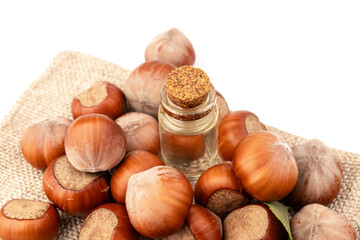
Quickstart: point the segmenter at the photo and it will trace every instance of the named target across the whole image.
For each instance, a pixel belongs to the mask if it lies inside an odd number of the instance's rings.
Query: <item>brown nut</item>
[[[126,80],[124,84],[124,92],[127,100],[133,109],[138,112],[143,112],[151,115],[157,118],[160,101],[160,91],[165,82],[165,79],[168,73],[175,68],[172,64],[155,61],[149,61],[142,64],[132,71],[128,78]]]
[[[186,216],[188,215],[193,199],[193,190],[191,185],[183,173],[176,169],[168,166],[157,166],[133,175],[129,178],[126,194],[126,206],[129,216],[131,222],[134,227],[141,235],[152,238],[162,238],[175,233],[184,225]]]
[[[107,116],[99,114],[87,114],[89,115],[84,115],[76,119],[69,127],[65,139],[65,148],[66,154],[71,164],[80,171],[89,172],[99,172],[108,170],[116,166],[121,161],[125,154],[126,150],[126,144],[125,133],[118,124]]]
[[[133,240],[137,240],[139,235],[132,226],[129,219],[126,209],[125,205],[114,203],[108,203],[99,206],[87,216],[82,225],[79,236],[79,240],[99,239],[104,240],[115,240],[120,239]]]
[[[99,173],[87,173],[79,171],[71,165],[66,156],[63,156],[53,161],[45,171],[43,177],[43,186],[46,196],[61,210],[75,216],[85,216],[98,206],[108,201],[110,197],[109,185],[110,177],[107,172]]]
[[[60,222],[58,213],[55,207],[51,203],[33,200],[17,199],[13,199],[6,203],[0,211],[0,238],[7,240],[51,240],[55,238],[59,228]]]
[[[160,154],[160,142],[159,127],[158,123],[156,119],[150,115],[144,113],[136,112],[132,112],[125,114],[114,121],[124,130],[127,146],[127,153],[136,150],[143,150],[151,152],[156,155]]]
[[[35,123],[29,126],[23,131],[20,144],[21,148],[23,154],[25,159],[33,166],[39,169],[45,170],[48,165],[56,158],[65,154],[64,141],[65,136],[68,128],[72,121],[69,119],[62,117],[58,117],[56,118],[49,118]]]
[[[193,46],[189,40],[182,32],[175,28],[169,30],[160,34],[154,38],[146,48],[145,53],[145,60],[147,61],[156,60],[173,64],[177,67],[185,65],[192,65],[195,60],[195,52]]]
[[[156,166],[164,165],[160,158],[153,154],[149,152],[141,150],[136,150],[126,154],[126,155],[119,165],[116,168],[112,175],[111,182],[110,184],[112,196],[116,202],[125,204],[125,199],[127,186],[129,178],[134,174],[141,172]]]
[[[268,207],[262,204],[250,204],[237,209],[232,212],[228,215],[224,221],[224,239],[227,240],[283,240],[287,239],[287,233],[284,227],[280,221],[276,217],[268,208]]]
[[[342,240],[356,240],[356,233],[354,228],[347,220],[347,219],[340,214],[322,205],[318,204],[309,204],[301,209],[299,212],[294,215],[291,221],[291,228],[292,236],[294,240],[301,240],[305,239],[312,240],[327,240],[331,239]]]
[[[94,113],[102,114],[114,119],[120,116],[125,110],[126,105],[125,102],[125,98],[122,92],[118,87],[111,83],[104,81],[98,81],[93,84],[93,86],[76,96],[73,100],[71,107],[72,114],[75,119],[83,115]]]
[[[288,144],[275,134],[267,131],[258,131],[250,134],[240,141],[235,150],[233,160],[234,171],[246,192],[257,200],[269,202],[280,200],[289,194],[295,186],[298,176],[298,170],[294,156]]]
[[[318,203],[323,205],[327,205],[332,202],[339,192],[340,191],[342,175],[342,168],[340,160],[332,150],[319,140],[313,139],[297,145],[292,148],[297,164],[299,175],[296,185],[292,192],[286,197],[286,202],[295,209],[299,209],[306,205],[313,203]]]
[[[212,212],[202,206],[193,204],[190,209],[190,212],[186,218],[186,222],[180,231],[174,234],[162,239],[163,240],[222,240],[223,231],[222,227],[222,223],[220,218]]]
[[[196,203],[201,205],[205,207],[213,212],[223,219],[231,212],[235,209],[246,204],[250,202],[250,197],[244,191],[241,185],[239,180],[236,176],[231,162],[225,162],[211,167],[201,174],[195,186],[194,193]]]
[[[262,130],[266,130],[266,126],[261,123],[256,115],[248,111],[242,111],[238,111],[232,112],[228,114],[220,121],[218,131],[218,146],[219,154],[223,160],[231,161],[235,150],[236,145],[245,137],[250,133]]]

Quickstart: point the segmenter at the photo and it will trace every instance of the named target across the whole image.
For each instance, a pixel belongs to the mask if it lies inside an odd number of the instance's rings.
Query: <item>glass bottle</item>
[[[191,182],[196,181],[203,171],[218,163],[218,147],[217,143],[218,133],[218,108],[216,102],[216,92],[213,86],[208,79],[207,75],[200,69],[189,66],[183,66],[170,72],[162,89],[160,95],[160,104],[158,117],[159,121],[161,148],[161,153],[165,164],[172,166],[183,172]],[[189,96],[181,99],[177,98],[176,95]],[[175,87],[168,82],[175,81]],[[203,91],[201,89],[208,84],[207,89]],[[195,93],[190,93],[191,89],[195,89]],[[204,83],[204,79],[209,81]],[[174,88],[178,92],[174,93]],[[194,85],[189,87],[188,85]]]

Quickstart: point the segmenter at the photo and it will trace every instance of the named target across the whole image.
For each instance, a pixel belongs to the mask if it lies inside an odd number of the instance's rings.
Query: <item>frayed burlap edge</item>
[[[0,141],[0,206],[4,205],[8,200],[15,198],[35,199],[48,201],[42,187],[42,179],[43,171],[36,169],[26,162],[22,155],[19,144],[22,131],[28,125],[33,123],[39,119],[50,116],[63,116],[72,119],[70,108],[73,97],[90,86],[94,82],[99,80],[112,82],[122,89],[125,80],[130,72],[115,64],[97,58],[73,51],[64,51],[57,55],[46,70],[24,93],[1,122]],[[328,206],[346,217],[356,229],[358,240],[360,236],[360,155],[333,149],[340,158],[343,166],[344,176],[340,192],[336,199]],[[64,239],[69,240],[78,238],[79,229],[84,218],[80,217],[73,217],[60,211],[61,224],[57,239]],[[285,132],[268,125],[269,130],[283,137],[291,146],[306,141],[302,138]]]

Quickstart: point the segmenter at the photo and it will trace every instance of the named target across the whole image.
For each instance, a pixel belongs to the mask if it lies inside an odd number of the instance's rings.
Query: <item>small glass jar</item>
[[[160,104],[158,117],[159,123],[161,147],[161,153],[165,164],[176,168],[185,174],[190,181],[196,181],[203,171],[218,163],[218,108],[216,102],[216,92],[212,84],[205,100],[200,105],[190,108],[184,108],[173,103],[169,98],[167,90],[164,84],[160,94]]]

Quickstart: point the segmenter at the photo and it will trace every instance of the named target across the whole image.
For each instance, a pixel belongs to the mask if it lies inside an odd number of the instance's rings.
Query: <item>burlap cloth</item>
[[[130,72],[115,64],[76,52],[64,51],[57,55],[46,70],[24,93],[1,122],[0,141],[0,206],[4,205],[8,200],[15,198],[36,199],[48,201],[42,187],[42,179],[43,171],[36,169],[26,162],[22,155],[19,143],[22,131],[28,125],[41,118],[48,116],[64,116],[72,119],[70,108],[73,97],[90,86],[94,81],[102,80],[111,82],[122,88],[124,81]],[[344,174],[340,194],[329,207],[343,214],[357,230],[357,238],[360,239],[360,160],[359,155],[334,149],[340,158],[343,166]],[[77,239],[81,223],[84,218],[80,217],[73,217],[60,211],[61,224],[57,239]],[[291,146],[306,140],[269,126],[270,130],[282,136]]]

